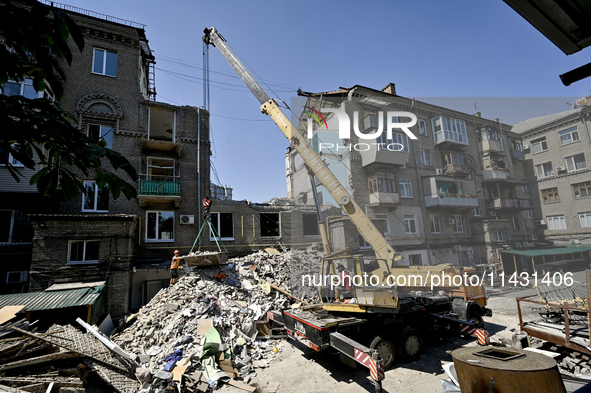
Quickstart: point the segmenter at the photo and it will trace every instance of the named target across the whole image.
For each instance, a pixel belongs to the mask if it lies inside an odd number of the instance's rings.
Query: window
[[[406,134],[402,134],[394,132],[392,134],[392,139],[387,139],[387,135],[385,132],[380,134],[380,135],[376,137],[376,143],[383,145],[379,148],[385,149],[383,148],[389,148],[389,150],[397,152],[404,152],[408,153],[410,151],[408,141]]]
[[[411,181],[406,179],[400,179],[399,181],[400,191],[400,195],[401,197],[410,198],[413,196],[412,191]]]
[[[520,230],[520,228],[519,217],[513,216],[512,219],[513,229],[516,230]]]
[[[581,227],[585,228],[587,227],[591,227],[591,212],[586,212],[584,213],[580,213],[579,216],[580,223]]]
[[[548,163],[540,164],[535,166],[536,175],[538,178],[542,178],[550,176],[553,176],[554,174],[551,162],[546,162]]]
[[[431,166],[430,156],[430,152],[427,150],[425,150],[421,149],[421,161],[423,166]]]
[[[17,96],[19,95],[29,99],[33,99],[40,98],[44,96],[42,92],[37,92],[34,88],[32,83],[32,79],[26,78],[20,82],[10,80],[3,85],[3,93],[7,96]]]
[[[105,140],[107,144],[107,148],[111,149],[113,140],[113,127],[109,126],[94,124],[88,124],[87,129],[87,135],[91,138],[95,139],[96,141]]]
[[[379,220],[383,220],[385,224],[385,226],[383,234],[385,235],[389,235],[391,232],[390,233],[390,228],[388,216],[387,214],[375,214],[375,218]]]
[[[548,229],[551,230],[556,230],[567,229],[564,215],[557,215],[553,216],[547,216],[547,221]]]
[[[579,135],[577,128],[578,127],[573,127],[566,130],[559,132],[559,137],[561,146],[563,146],[580,140]]]
[[[533,210],[529,209],[527,211],[527,217],[529,218],[533,218]]]
[[[454,232],[457,233],[462,233],[464,232],[463,227],[462,216],[460,215],[453,215],[454,223]]]
[[[160,140],[170,142],[177,142],[176,133],[176,112],[172,110],[150,107],[149,110],[149,120],[148,131],[149,139],[154,140]],[[300,156],[296,155],[295,157],[296,167],[304,164]]]
[[[68,263],[72,264],[81,263],[99,263],[99,252],[100,240],[84,240],[82,241],[69,241],[68,259]]]
[[[13,166],[19,167],[23,167],[23,164],[19,161],[13,157],[10,151],[0,148],[0,165],[5,165],[10,164]],[[16,150],[20,151],[19,146],[19,144],[11,144],[12,148]]]
[[[465,166],[466,164],[466,159],[464,154],[458,153],[447,153],[443,155],[444,165],[447,166],[456,165],[460,165]]]
[[[117,53],[115,52],[102,49],[94,48],[94,54],[92,71],[93,73],[103,75],[115,77],[116,76],[117,60]]]
[[[560,201],[559,195],[557,187],[553,187],[555,188],[550,188],[541,190],[542,201],[546,203],[549,202],[556,202]]]
[[[502,231],[497,230],[495,231],[496,237],[497,242],[504,242],[504,235]]]
[[[0,210],[0,243],[10,244],[19,243],[28,243],[32,241],[33,235],[33,229],[30,223],[29,217],[23,212],[16,210]]]
[[[409,254],[409,262],[411,266],[418,266],[422,265],[422,261],[421,254]]]
[[[428,136],[428,132],[427,125],[426,121],[422,119],[418,119],[419,134],[421,135]]]
[[[566,157],[565,161],[566,161],[567,170],[570,172],[579,170],[587,168],[587,166],[585,158],[584,153],[582,153],[572,156]]]
[[[480,208],[474,208],[474,216],[479,217],[481,216],[481,212]]]
[[[538,240],[538,234],[536,230],[533,230],[532,233],[532,240]]]
[[[303,232],[304,236],[315,236],[320,234],[319,229],[318,222],[318,218],[317,214],[302,214],[303,226]]]
[[[580,183],[572,184],[572,187],[575,199],[588,197],[591,196],[591,181],[587,181],[589,182],[584,182]]]
[[[234,240],[234,230],[233,213],[211,213],[211,219],[212,223],[215,230],[218,234],[218,240]],[[210,240],[216,240],[211,232],[210,235]]]
[[[521,242],[515,242],[515,248],[520,248],[522,247]],[[525,243],[526,245],[528,244],[526,243]]]
[[[434,140],[435,144],[447,141],[468,145],[468,139],[465,122],[462,120],[455,119],[444,116],[440,116],[432,119],[432,123],[434,136]]]
[[[146,227],[146,242],[170,242],[174,241],[174,212],[160,211],[153,211],[151,212],[147,212]]]
[[[368,178],[368,182],[369,192],[372,193],[382,192],[395,193],[396,191],[395,177],[394,173],[378,172]]]
[[[266,213],[260,212],[260,223],[261,237],[280,237],[281,233],[280,228],[280,213]]]
[[[6,284],[15,284],[27,282],[28,275],[28,271],[11,271],[6,273]]]
[[[548,149],[548,147],[547,142],[545,137],[544,137],[534,140],[533,139],[530,143],[531,147],[531,153],[534,154],[549,150]]]
[[[439,217],[438,215],[429,215],[429,219],[430,229],[431,233],[441,233],[441,228],[440,224]]]
[[[416,234],[417,232],[415,216],[413,215],[406,215],[405,214],[404,219],[406,230],[406,234]]]
[[[175,160],[167,158],[160,158],[148,157],[147,164],[147,171],[150,180],[166,180],[173,181],[173,177],[175,176]]]
[[[521,181],[522,183],[522,192],[527,194],[528,190],[527,180],[523,180]]]
[[[84,181],[84,186],[86,193],[82,195],[82,211],[93,211],[97,212],[101,211],[105,212],[108,211],[109,195],[109,190],[107,186],[102,187],[100,188],[97,186],[95,181]]]

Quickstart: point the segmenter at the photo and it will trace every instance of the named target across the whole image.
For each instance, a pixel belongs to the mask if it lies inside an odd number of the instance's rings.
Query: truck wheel
[[[400,337],[400,340],[397,347],[398,352],[401,358],[408,361],[413,361],[419,358],[422,345],[422,339],[418,331],[410,327],[406,327],[403,331]]]
[[[471,312],[467,321],[476,325],[481,328],[485,327],[484,326],[484,321],[483,316],[475,312]]]
[[[378,355],[379,359],[383,362],[384,370],[386,370],[390,368],[394,361],[395,355],[394,345],[392,343],[387,337],[381,335],[375,337],[372,339],[369,348],[378,350]]]

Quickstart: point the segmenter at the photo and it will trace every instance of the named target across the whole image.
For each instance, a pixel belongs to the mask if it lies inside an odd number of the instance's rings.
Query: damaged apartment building
[[[402,257],[400,265],[429,265],[448,263],[464,266],[488,265],[498,261],[498,251],[508,249],[531,248],[544,237],[537,232],[528,178],[524,169],[525,159],[520,135],[511,132],[511,126],[483,118],[478,114],[467,114],[396,95],[394,83],[380,90],[359,86],[321,93],[298,93],[307,99],[297,129],[303,133],[312,132],[312,146],[369,217],[381,227],[386,238]],[[312,186],[302,159],[294,149],[289,149],[286,155],[288,195],[303,204],[314,204]],[[385,131],[388,121],[406,123],[411,118],[386,119],[388,112],[409,112],[417,116],[417,123],[410,129],[417,139],[413,140],[400,129],[395,129],[390,140]],[[339,139],[339,125],[337,116],[326,109],[344,110],[351,122],[350,139]],[[319,200],[324,204],[338,205],[321,184],[316,184]],[[354,129],[366,134],[385,129],[371,145],[356,135]],[[346,246],[361,250],[370,249],[363,239],[359,237]],[[324,114],[325,122],[314,119],[314,112]],[[391,151],[385,146],[396,146]]]
[[[83,181],[87,192],[73,201],[41,198],[35,187],[28,184],[33,171],[23,170],[25,178],[16,183],[5,168],[0,167],[0,195],[4,202],[0,213],[2,228],[2,293],[41,291],[58,286],[73,288],[92,281],[98,286],[105,284],[106,307],[104,311],[116,317],[137,309],[170,281],[169,266],[174,249],[189,249],[198,233],[201,216],[200,200],[210,192],[210,169],[209,114],[203,109],[191,106],[176,106],[156,101],[154,74],[155,59],[149,47],[144,25],[69,6],[67,12],[84,34],[85,46],[82,53],[74,49],[72,65],[63,67],[67,75],[61,107],[77,117],[79,130],[91,136],[104,139],[109,147],[125,156],[135,167],[139,175],[136,185],[139,198],[130,200],[123,197],[114,200],[107,189],[97,187],[93,175]],[[43,94],[34,92],[28,79],[22,83],[8,82],[7,94]]]

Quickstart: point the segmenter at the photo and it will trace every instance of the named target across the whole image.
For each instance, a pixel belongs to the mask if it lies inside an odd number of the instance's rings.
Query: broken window
[[[319,235],[318,218],[317,214],[302,214],[303,226],[303,232],[304,236],[314,236]]]
[[[217,240],[234,240],[234,232],[233,213],[211,213],[211,221],[216,233],[218,234]],[[210,230],[210,240],[214,241],[216,238]]]
[[[170,180],[172,181],[175,174],[175,163],[174,159],[162,158],[158,158],[148,157],[148,164],[147,171],[149,176],[149,180]]]
[[[280,213],[260,213],[260,225],[261,237],[279,237],[281,233],[280,228]]]
[[[87,129],[87,135],[98,142],[101,140],[105,140],[107,148],[112,149],[113,141],[113,126],[106,125],[92,124],[88,124]]]
[[[172,142],[176,142],[175,127],[176,116],[175,115],[175,111],[156,108],[149,108],[149,139],[167,141]]]
[[[68,263],[99,263],[99,252],[100,240],[84,240],[82,241],[70,241],[69,246],[68,259]]]
[[[418,266],[422,265],[422,259],[421,254],[410,254],[409,257],[409,261],[411,266]]]
[[[166,242],[174,241],[174,212],[163,211],[157,212],[147,212],[146,227],[146,241],[151,242],[159,241]]]

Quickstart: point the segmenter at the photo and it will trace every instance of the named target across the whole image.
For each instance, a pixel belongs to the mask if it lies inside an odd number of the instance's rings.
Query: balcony
[[[471,173],[467,166],[463,165],[456,165],[452,164],[445,167],[444,168],[444,174],[448,176],[460,176],[465,177],[469,175]]]
[[[163,151],[174,152],[177,157],[180,156],[182,146],[180,142],[173,142],[172,140],[154,139],[149,139],[141,138],[140,141],[140,145],[144,154],[147,154],[151,151]]]
[[[511,158],[520,160],[524,160],[525,159],[525,155],[523,151],[515,150],[512,149],[510,150]]]
[[[399,194],[397,193],[381,192],[369,193],[369,202],[370,206],[376,207],[381,206],[396,206],[400,203]]]
[[[485,181],[506,180],[507,180],[508,176],[507,175],[507,170],[503,169],[487,168],[482,171],[483,179]]]
[[[475,196],[468,195],[446,194],[445,196],[441,196],[438,194],[433,195],[425,196],[425,206],[432,209],[437,208],[471,209],[479,207],[479,199]]]
[[[531,207],[530,200],[526,199],[520,199],[502,198],[498,197],[488,201],[487,206],[488,209],[530,209]]]
[[[409,153],[403,152],[390,151],[385,147],[371,145],[370,149],[366,151],[360,151],[362,167],[367,168],[373,166],[384,166],[389,168],[402,166],[405,165],[409,157]]]
[[[499,154],[500,153],[505,154],[500,141],[495,140],[491,139],[487,139],[478,143],[479,150],[482,152],[491,152]]]
[[[146,207],[148,203],[170,202],[174,202],[175,207],[179,207],[181,199],[180,192],[180,179],[177,177],[168,177],[144,175],[140,175],[138,182],[138,198],[141,207]]]

